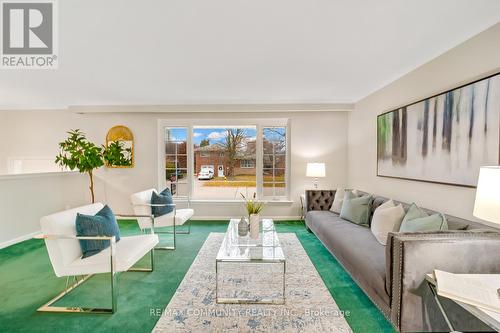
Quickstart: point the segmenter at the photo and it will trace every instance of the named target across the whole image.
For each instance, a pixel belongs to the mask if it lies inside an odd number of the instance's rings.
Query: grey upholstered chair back
[[[334,198],[336,190],[306,190],[306,211],[321,210],[328,210],[331,208]]]

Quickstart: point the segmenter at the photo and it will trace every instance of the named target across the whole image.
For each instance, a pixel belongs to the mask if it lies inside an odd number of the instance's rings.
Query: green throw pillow
[[[346,191],[343,201],[342,208],[340,213],[340,217],[353,223],[368,227],[369,223],[372,199],[372,195],[366,195],[359,197],[355,196],[351,191]]]
[[[407,221],[428,216],[428,214],[417,206],[414,202],[412,204],[407,211],[403,219],[399,225],[395,226],[394,230],[400,230],[401,226]]]
[[[418,218],[411,220],[404,221],[401,225],[400,232],[420,232],[433,231],[448,230],[448,227],[446,219],[443,214],[438,213],[433,215],[425,217]]]

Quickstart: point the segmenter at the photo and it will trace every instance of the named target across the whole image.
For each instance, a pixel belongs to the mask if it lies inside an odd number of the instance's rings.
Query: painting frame
[[[478,185],[467,184],[429,179],[425,179],[409,177],[381,174],[380,167],[381,158],[380,157],[380,143],[379,141],[381,136],[379,132],[379,119],[392,113],[418,105],[420,103],[424,103],[429,100],[436,99],[442,96],[478,83],[498,77],[500,80],[500,71],[495,71],[494,73],[475,79],[454,87],[437,93],[431,96],[426,97],[408,104],[397,107],[377,115],[376,128],[376,177],[397,179],[442,185],[463,187],[468,188],[476,188]],[[493,124],[497,126],[498,134],[496,138],[496,164],[500,166],[500,109],[499,112],[497,122]],[[414,111],[405,111],[409,113]]]

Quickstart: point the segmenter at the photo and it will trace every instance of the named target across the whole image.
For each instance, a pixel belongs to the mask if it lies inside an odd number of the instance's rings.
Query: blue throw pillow
[[[111,209],[107,205],[94,215],[77,214],[76,221],[76,228],[77,236],[116,236],[116,241],[120,241],[120,231],[115,217]],[[79,240],[83,255],[82,257],[85,258],[89,257],[98,253],[110,246],[110,242],[107,240]]]
[[[169,204],[169,205],[173,204],[173,198],[169,188],[167,188],[157,195],[157,193],[153,191],[152,194],[151,200],[151,204],[155,205],[156,204]],[[157,217],[168,214],[174,210],[174,206],[153,206],[152,209],[152,214],[156,217]]]

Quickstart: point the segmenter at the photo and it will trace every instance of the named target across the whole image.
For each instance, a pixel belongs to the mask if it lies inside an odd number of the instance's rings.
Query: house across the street
[[[194,165],[196,174],[205,168],[213,169],[216,177],[223,177],[231,175],[228,151],[224,145],[217,143],[208,145],[201,147],[196,145],[194,149]],[[281,150],[281,146],[264,139],[263,142],[263,165],[265,174],[274,172],[275,176],[283,176],[286,162],[286,160]],[[233,176],[248,175],[256,175],[256,144],[255,140],[250,140],[245,145],[235,156],[234,169]]]
[[[195,174],[199,173],[201,169],[208,168],[213,169],[216,177],[224,177],[230,175],[230,170],[229,155],[226,148],[220,144],[212,144],[201,147],[194,147],[194,160]],[[255,140],[247,143],[246,148],[236,154],[234,165],[234,169],[233,176],[242,175],[255,175],[256,158],[255,157]]]

